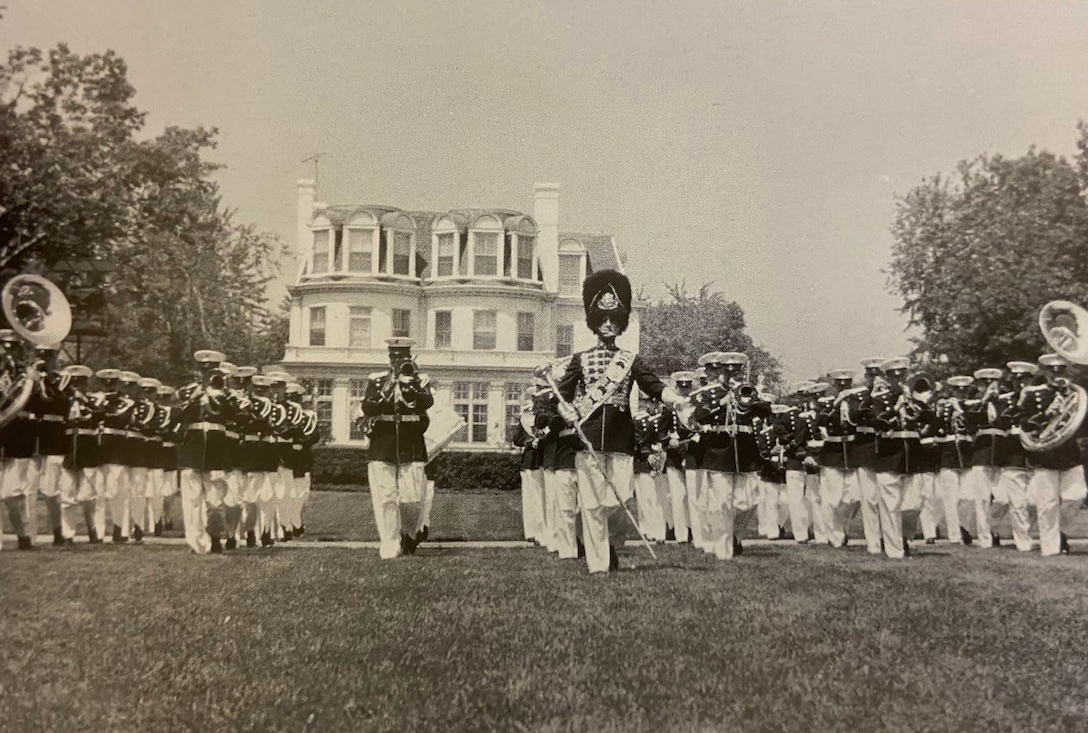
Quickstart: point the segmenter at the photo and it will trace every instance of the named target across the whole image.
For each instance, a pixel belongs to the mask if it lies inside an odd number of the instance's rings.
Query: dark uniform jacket
[[[98,401],[95,394],[87,395],[71,389],[69,396],[68,411],[68,424],[66,432],[70,440],[69,449],[64,462],[65,468],[72,469],[93,468],[102,464],[102,453],[99,441],[99,425],[103,415],[104,404]]]
[[[424,437],[428,424],[427,410],[433,405],[434,399],[428,384],[422,378],[406,384],[401,384],[389,370],[370,374],[362,404],[363,413],[370,421],[370,444],[367,459],[400,465],[419,462],[426,463],[427,459]]]
[[[844,423],[841,417],[841,405],[830,404],[818,413],[817,422],[823,433],[823,444],[817,457],[818,464],[823,467],[849,470],[856,467],[851,456],[854,437],[854,426]]]
[[[697,468],[696,455],[698,441],[692,439],[698,434],[682,424],[677,409],[670,404],[663,407],[662,427],[666,431],[665,444],[667,467],[679,470],[693,470]],[[674,448],[668,444],[673,439],[678,443]]]
[[[1024,430],[1035,431],[1050,421],[1045,412],[1055,398],[1059,396],[1059,389],[1047,384],[1024,390],[1023,411],[1021,425]],[[1027,453],[1027,462],[1030,467],[1035,468],[1063,471],[1082,465],[1082,460],[1077,439],[1073,438],[1050,450],[1043,452]],[[1084,425],[1082,425],[1077,435],[1084,435]]]
[[[37,447],[36,451],[38,455],[66,455],[69,451],[71,437],[67,432],[67,422],[69,402],[69,393],[67,389],[67,377],[57,372],[49,372],[39,384],[27,407],[37,415]]]
[[[639,356],[635,355],[630,369],[615,389],[607,403],[599,407],[582,422],[582,429],[594,450],[600,452],[612,452],[633,455],[635,446],[634,429],[629,404],[631,389],[635,382],[650,399],[659,400],[665,386],[652,372],[647,369]],[[562,397],[569,403],[596,381],[608,368],[618,348],[599,344],[593,348],[574,354],[557,386]]]
[[[936,442],[939,448],[938,468],[961,470],[970,468],[973,439],[968,427],[965,413],[963,411],[962,400],[955,398],[949,398],[939,402],[935,408],[936,431]]]
[[[131,428],[133,409],[136,403],[132,398],[118,392],[104,392],[105,411],[101,423],[99,440],[101,451],[101,460],[102,464],[133,465],[135,441],[142,443],[142,439],[136,437]]]
[[[720,384],[713,384],[693,392],[692,399],[695,406],[695,420],[700,424],[701,468],[706,470],[735,473],[759,471],[762,463],[755,437],[756,419],[767,419],[770,415],[770,404],[754,398],[746,407],[732,412],[735,424],[729,425],[731,411],[726,405],[732,398],[730,389]]]
[[[181,390],[183,400],[188,400],[181,406],[179,420],[183,433],[177,454],[178,468],[208,471],[225,469],[228,463],[227,451],[226,422],[229,416],[227,401],[222,390],[209,391],[198,384],[191,384]]]

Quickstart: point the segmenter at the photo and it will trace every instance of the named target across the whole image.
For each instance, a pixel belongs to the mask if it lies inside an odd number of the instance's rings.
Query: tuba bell
[[[1067,360],[1079,364],[1088,364],[1088,311],[1072,302],[1061,300],[1055,300],[1047,303],[1041,310],[1039,316],[1039,325],[1045,339],[1052,349]]]
[[[1037,430],[1021,432],[1020,438],[1021,443],[1028,452],[1043,452],[1063,445],[1075,436],[1088,413],[1088,394],[1082,387],[1062,379],[1057,385],[1057,395],[1046,410],[1047,423]],[[1039,314],[1039,325],[1044,337],[1051,348],[1069,362],[1088,365],[1088,311],[1072,302],[1061,300],[1053,300],[1044,305]],[[1028,388],[1037,388],[1043,386],[1037,377]]]
[[[8,281],[0,291],[0,306],[7,321],[13,331],[32,347],[60,343],[68,336],[72,323],[71,309],[68,301],[56,285],[44,277],[30,274],[20,274]],[[0,381],[0,428],[8,423],[23,409],[31,394],[35,383],[44,376],[32,351],[23,355],[22,363]]]

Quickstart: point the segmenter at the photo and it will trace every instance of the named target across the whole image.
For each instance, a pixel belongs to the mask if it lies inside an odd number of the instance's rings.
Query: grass
[[[665,546],[657,563],[636,548],[621,549],[621,572],[590,578],[579,561],[557,561],[542,550],[422,550],[415,556],[382,563],[374,551],[275,548],[223,556],[193,556],[176,547],[87,547],[4,553],[0,560],[0,649],[0,719],[9,731],[95,730],[384,731],[416,730],[647,731],[866,731],[1083,730],[1088,728],[1088,703],[1082,678],[1088,643],[1082,624],[1088,609],[1088,565],[1082,557],[1041,558],[1008,550],[939,547],[905,563],[871,558],[859,549],[805,548],[781,543],[750,548],[736,562],[716,562],[687,547]]]

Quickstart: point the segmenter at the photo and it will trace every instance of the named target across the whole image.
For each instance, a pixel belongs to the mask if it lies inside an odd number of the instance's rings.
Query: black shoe
[[[584,543],[578,540],[577,545],[577,558],[585,558],[586,554]]]
[[[237,540],[234,536],[227,538],[225,545],[225,550],[235,550],[237,547]]]
[[[429,525],[424,525],[421,531],[417,535],[417,543],[422,541],[426,541],[429,536]]]
[[[960,529],[961,538],[961,542],[966,546],[970,546],[973,540],[970,532],[961,526]]]
[[[840,544],[840,548],[845,548],[849,545],[849,539],[845,534],[842,543]]]
[[[300,525],[299,527],[293,528],[293,537],[297,538],[301,537],[305,532],[305,525]]]
[[[670,527],[666,529],[665,537],[665,541],[676,541],[675,529]]]
[[[810,528],[808,532],[808,540],[811,541],[815,541],[815,537],[814,530]]]
[[[134,525],[133,533],[132,538],[135,542],[141,542],[144,537],[144,533],[142,529],[139,525]]]
[[[256,535],[254,531],[248,531],[246,534],[246,548],[253,548],[257,546]]]
[[[211,554],[221,554],[223,551],[223,547],[221,541],[219,537],[211,537]]]
[[[1070,548],[1067,537],[1065,533],[1060,533],[1060,537],[1059,554],[1068,555],[1070,554]]]
[[[401,542],[401,546],[403,554],[408,555],[414,554],[417,544],[416,540],[411,537],[406,533],[402,533]]]
[[[103,539],[98,536],[96,531],[93,528],[88,530],[88,540],[89,544],[103,544]]]
[[[53,546],[64,546],[66,542],[61,530],[59,528],[53,530]]]
[[[609,556],[609,571],[619,571],[619,563],[618,556],[614,547],[610,545]]]
[[[1001,543],[999,535],[995,532],[992,537],[991,547],[1000,547]]]
[[[114,524],[112,531],[112,540],[114,543],[118,543],[122,542],[125,538],[122,538],[121,529],[118,525]]]
[[[161,519],[156,522],[153,533],[155,537],[162,537],[164,530],[164,524]]]
[[[688,529],[687,538],[687,542],[690,544],[694,542],[693,533],[692,529],[690,528]]]
[[[928,538],[924,541],[926,545],[935,545],[937,540],[935,539],[937,538]]]
[[[734,556],[741,556],[743,553],[743,546],[739,538],[734,535],[733,542]]]
[[[911,557],[911,551],[907,540],[905,538],[903,541],[903,545],[904,557]]]
[[[19,536],[17,539],[17,546],[19,550],[32,550],[33,548],[32,538],[28,536]]]
[[[285,542],[289,541],[292,537],[291,531],[287,528],[281,526],[283,537],[281,541]]]
[[[261,534],[261,543],[262,547],[274,546],[275,542],[272,538],[271,533],[266,531]]]

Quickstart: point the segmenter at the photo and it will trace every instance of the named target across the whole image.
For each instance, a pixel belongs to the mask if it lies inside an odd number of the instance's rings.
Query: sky
[[[0,28],[0,46],[69,44],[78,53],[113,49],[125,57],[150,136],[169,125],[218,127],[223,199],[244,220],[296,244],[296,179],[315,173],[304,158],[321,152],[319,199],[328,203],[385,203],[407,209],[502,207],[531,213],[534,182],[558,182],[562,230],[612,233],[626,256],[626,273],[652,300],[665,295],[665,285],[685,282],[690,292],[707,282],[743,306],[753,338],[781,360],[788,379],[805,378],[873,356],[893,356],[909,350],[907,322],[886,286],[896,200],[925,178],[987,151],[1019,156],[1032,145],[1066,155],[1074,153],[1076,120],[1088,117],[1088,2],[702,2],[418,1],[298,3],[287,0],[9,0]]]

